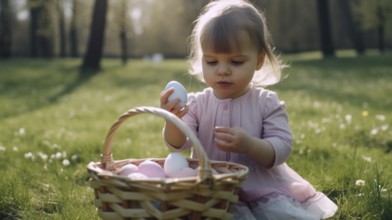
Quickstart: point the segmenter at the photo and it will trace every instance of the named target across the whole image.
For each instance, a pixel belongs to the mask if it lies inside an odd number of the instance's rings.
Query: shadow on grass
[[[35,91],[38,95],[26,100],[21,108],[7,110],[6,108],[0,116],[0,120],[6,118],[18,116],[30,112],[35,111],[56,103],[62,98],[74,92],[78,88],[89,81],[96,75],[99,73],[99,70],[87,69],[82,69],[76,70],[77,67],[71,67],[63,66],[58,69],[59,74],[55,75],[53,73],[53,78],[48,74],[39,75],[32,79],[24,79],[18,78],[8,81],[1,89],[6,92],[13,91],[11,96],[18,100],[18,97],[24,97],[32,95]],[[67,75],[73,72],[78,74],[70,81]],[[51,94],[50,91],[57,88],[61,88],[62,89]],[[37,67],[33,67],[32,70],[37,70]],[[41,100],[36,100],[38,98]]]
[[[274,87],[280,90],[288,92],[295,91],[302,91],[310,95],[320,99],[325,99],[340,103],[347,103],[360,108],[366,105],[382,110],[388,109],[392,109],[392,104],[387,94],[391,91],[387,84],[380,85],[380,82],[389,82],[392,78],[391,72],[392,68],[390,62],[391,56],[365,56],[367,57],[344,58],[334,58],[323,60],[299,60],[290,62],[291,68],[285,70],[288,74],[288,78],[283,82]],[[384,86],[385,88],[384,92],[381,92],[384,88],[379,86]],[[302,77],[307,79],[301,80]]]
[[[59,99],[60,99],[65,96],[72,93],[74,91],[79,87],[87,82],[94,76],[98,73],[99,73],[99,70],[89,69],[80,69],[77,77],[74,82],[66,86],[62,91],[57,94],[53,96],[48,98],[48,102],[51,104],[57,103]]]

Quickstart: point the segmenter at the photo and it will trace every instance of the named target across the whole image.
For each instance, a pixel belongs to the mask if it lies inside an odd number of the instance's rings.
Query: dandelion
[[[65,166],[69,166],[70,165],[70,161],[68,159],[64,159],[62,162],[63,165]]]
[[[360,179],[358,180],[356,180],[355,185],[358,186],[362,187],[365,186],[365,181]]]
[[[76,159],[77,161],[78,157],[77,155],[73,155],[72,154],[71,159],[75,161]]]
[[[367,117],[369,114],[369,112],[367,111],[363,111],[362,114],[363,117]]]
[[[5,151],[6,149],[6,147],[4,146],[0,146],[0,151]]]

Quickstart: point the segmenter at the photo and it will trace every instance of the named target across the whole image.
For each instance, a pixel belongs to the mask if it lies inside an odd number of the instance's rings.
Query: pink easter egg
[[[189,167],[185,167],[170,174],[170,177],[175,178],[192,177],[193,177],[197,176],[198,172],[197,169],[194,169]]]
[[[132,173],[128,175],[127,176],[132,179],[137,180],[142,180],[150,178],[144,174],[137,172],[133,172],[135,173]]]
[[[119,174],[123,176],[128,176],[130,174],[138,171],[138,166],[134,164],[128,164],[124,165],[124,166],[120,168],[120,170]]]
[[[151,178],[165,178],[166,176],[164,171],[162,167],[157,163],[153,161],[149,160],[146,160],[139,164],[138,171],[139,172]]]

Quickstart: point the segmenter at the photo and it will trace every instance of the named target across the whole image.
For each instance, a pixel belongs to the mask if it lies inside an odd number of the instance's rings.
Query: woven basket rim
[[[112,178],[117,179],[123,181],[146,182],[151,182],[169,184],[175,182],[197,180],[200,176],[186,177],[181,177],[173,178],[169,177],[163,178],[133,179],[129,177],[120,175],[114,172],[105,170],[101,168],[102,164],[101,162],[90,162],[87,166],[87,170],[103,178]],[[241,179],[246,177],[249,171],[248,167],[239,163],[223,161],[213,160],[209,160],[210,165],[213,169],[217,166],[231,166],[236,167],[236,171],[228,172],[223,172],[213,175],[213,178],[218,181],[225,178],[231,177],[235,177]],[[134,162],[140,163],[146,160],[159,161],[163,161],[167,158],[129,158],[131,159],[126,159],[113,161],[116,164],[123,164],[136,163]],[[184,158],[190,163],[198,163],[198,159],[188,158]]]

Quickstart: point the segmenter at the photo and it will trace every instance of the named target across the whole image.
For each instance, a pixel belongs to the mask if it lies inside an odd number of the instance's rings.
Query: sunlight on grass
[[[133,60],[123,67],[118,60],[104,60],[102,72],[80,78],[79,60],[68,59],[60,60],[47,60],[15,59],[1,62],[0,84],[0,175],[5,178],[0,178],[0,219],[98,219],[93,202],[93,193],[89,186],[86,165],[91,161],[99,161],[104,139],[109,128],[121,114],[131,108],[141,106],[158,106],[160,93],[168,81],[175,79],[183,83],[188,91],[199,91],[205,86],[186,74],[186,62],[182,60],[169,60],[162,63],[149,63]],[[295,140],[292,155],[287,162],[319,190],[323,191],[339,204],[339,213],[332,219],[392,219],[392,213],[392,176],[390,160],[392,148],[392,101],[388,95],[392,93],[391,54],[354,57],[351,51],[338,52],[340,58],[322,60],[316,52],[284,57],[292,66],[284,70],[287,77],[282,83],[272,87],[286,103]],[[169,153],[162,141],[161,132],[164,121],[159,116],[141,115],[129,118],[118,130],[112,145],[114,159],[164,157]]]

